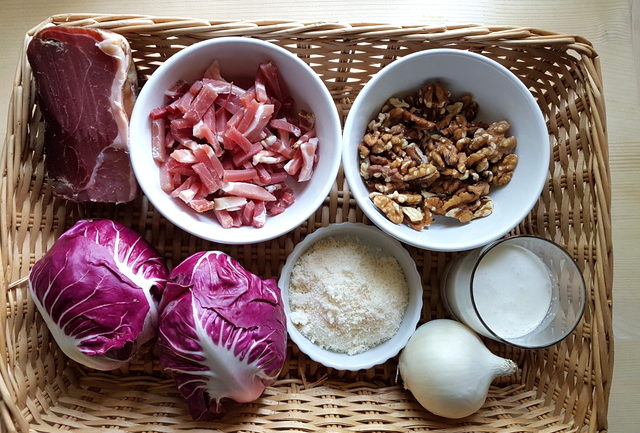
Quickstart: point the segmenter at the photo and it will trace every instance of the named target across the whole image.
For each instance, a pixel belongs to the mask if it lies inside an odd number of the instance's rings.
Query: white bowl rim
[[[352,150],[348,142],[348,133],[353,127],[354,115],[364,103],[367,94],[380,80],[382,76],[390,73],[404,63],[411,61],[417,57],[441,55],[448,55],[464,57],[471,57],[492,67],[499,73],[511,80],[518,86],[533,109],[535,117],[532,121],[536,123],[537,128],[548,133],[545,120],[535,98],[519,78],[505,67],[494,60],[480,54],[460,49],[444,48],[435,48],[412,53],[394,61],[376,73],[362,88],[351,107],[343,129],[342,159],[344,175],[352,191],[356,190],[350,186],[362,181],[358,170],[347,169],[349,154]],[[533,182],[531,190],[535,192],[526,203],[519,215],[511,224],[492,232],[491,236],[479,236],[460,246],[451,247],[444,243],[431,242],[427,239],[419,242],[409,234],[405,234],[401,231],[387,230],[393,224],[376,209],[372,209],[369,197],[365,197],[352,193],[358,205],[369,219],[378,227],[386,233],[401,241],[418,248],[433,251],[451,252],[471,250],[482,246],[502,237],[514,228],[526,217],[536,204],[541,194],[547,179],[548,163],[541,166],[536,180],[537,184]],[[541,146],[541,156],[543,161],[549,161],[551,153],[551,143],[547,146]]]
[[[339,131],[342,127],[337,108],[327,87],[314,70],[295,54],[275,44],[265,41],[248,37],[219,37],[194,43],[177,52],[165,61],[154,71],[145,84],[172,67],[193,51],[205,45],[219,45],[227,43],[243,43],[260,46],[268,51],[279,52],[304,68],[321,89],[322,97],[330,108],[327,114],[330,123],[337,126],[337,132],[335,137],[336,154],[341,156],[342,135]],[[330,191],[337,176],[342,159],[338,157],[333,160],[328,174],[331,180],[323,184],[312,204],[304,210],[299,211],[298,221],[294,226],[281,225],[269,232],[258,229],[253,230],[254,235],[248,239],[244,236],[232,237],[221,239],[215,236],[216,230],[212,230],[205,233],[197,232],[181,220],[175,220],[166,213],[160,205],[153,207],[174,225],[196,237],[221,244],[234,245],[248,245],[271,240],[292,231],[310,217],[320,207]],[[134,155],[137,155],[136,146],[131,146],[131,126],[128,135],[130,144],[129,149],[131,164],[138,184],[149,201],[153,205],[148,193],[147,183],[137,180],[145,177],[144,167]],[[148,113],[141,113],[141,106],[135,103],[130,120],[130,125],[140,116],[148,119]],[[144,85],[136,98],[141,98],[149,87]],[[216,223],[215,219],[212,215],[212,221]]]
[[[352,371],[367,369],[385,362],[399,353],[406,345],[413,334],[420,320],[423,306],[423,290],[422,281],[415,262],[404,246],[397,240],[375,226],[360,223],[344,222],[342,223],[335,223],[319,228],[299,242],[288,256],[281,272],[278,284],[282,294],[289,336],[299,349],[313,360],[327,367],[343,370]],[[318,241],[342,231],[354,231],[350,234],[358,238],[357,230],[363,235],[375,237],[393,246],[395,252],[384,249],[385,253],[396,258],[403,270],[408,285],[409,293],[408,305],[397,333],[389,340],[383,344],[394,342],[388,351],[376,358],[371,358],[356,364],[343,364],[326,359],[323,355],[329,354],[348,357],[363,357],[369,352],[367,351],[352,356],[327,350],[312,342],[299,331],[290,319],[288,299],[288,282],[292,270],[299,257],[309,248]],[[412,286],[410,282],[410,274],[419,284]],[[313,346],[313,351],[305,350],[306,345]],[[400,333],[404,327],[408,327],[406,332]],[[404,322],[408,323],[403,327]]]

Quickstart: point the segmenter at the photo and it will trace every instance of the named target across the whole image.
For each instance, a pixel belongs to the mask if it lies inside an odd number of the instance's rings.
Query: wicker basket
[[[242,431],[311,431],[347,429],[360,431],[545,432],[606,431],[608,397],[611,383],[613,350],[611,314],[612,254],[610,215],[610,189],[604,103],[598,58],[590,43],[582,38],[526,28],[471,26],[439,28],[366,24],[275,22],[219,22],[189,19],[84,14],[54,16],[26,35],[25,45],[40,26],[46,24],[98,27],[122,33],[129,39],[142,80],[175,51],[200,40],[219,36],[242,35],[268,40],[295,52],[315,69],[331,91],[343,119],[358,92],[371,75],[396,58],[415,51],[439,47],[467,48],[496,60],[517,74],[538,100],[546,119],[554,150],[547,185],[532,213],[512,232],[538,234],[567,247],[584,273],[589,295],[585,316],[573,334],[563,342],[549,349],[525,351],[490,342],[492,351],[515,360],[522,369],[516,374],[493,384],[484,407],[475,415],[455,423],[429,414],[396,381],[396,360],[361,372],[335,371],[316,364],[290,344],[287,363],[279,381],[255,403],[231,406],[229,413],[219,422],[192,422],[174,384],[160,373],[156,360],[150,357],[130,365],[126,370],[105,373],[88,370],[68,360],[57,347],[29,297],[24,278],[33,262],[40,258],[57,237],[77,219],[88,216],[116,219],[140,232],[168,258],[171,266],[194,251],[220,248],[240,260],[248,269],[262,276],[277,276],[287,255],[301,238],[319,227],[338,221],[367,221],[353,199],[341,172],[325,203],[304,224],[285,236],[258,245],[224,246],[204,242],[172,226],[142,198],[130,205],[76,205],[54,198],[45,177],[43,161],[43,127],[28,63],[22,57],[15,79],[6,141],[0,155],[1,186],[0,191],[0,325],[0,432],[51,432],[65,430],[87,432]],[[425,287],[423,321],[445,316],[438,292],[440,277],[452,255],[409,249],[419,266]]]

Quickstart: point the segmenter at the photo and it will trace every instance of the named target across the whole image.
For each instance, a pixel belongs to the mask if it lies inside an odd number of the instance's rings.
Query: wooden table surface
[[[359,22],[388,22],[396,24],[422,23],[437,25],[457,23],[500,24],[527,26],[584,36],[594,44],[601,57],[607,108],[607,116],[613,196],[613,232],[615,265],[614,288],[614,319],[615,353],[614,379],[609,410],[610,431],[614,433],[640,432],[640,292],[636,290],[640,279],[640,173],[640,102],[638,69],[640,65],[640,0],[534,0],[515,2],[507,0],[484,1],[480,0],[398,1],[318,1],[292,0],[269,2],[250,0],[239,2],[230,1],[114,0],[107,1],[85,0],[26,0],[18,1],[0,0],[0,83],[0,119],[6,119],[11,85],[24,33],[33,26],[52,14],[74,12],[182,16],[224,20],[229,19],[259,20],[272,18],[310,21],[321,20]],[[0,121],[0,138],[5,136],[5,121]]]

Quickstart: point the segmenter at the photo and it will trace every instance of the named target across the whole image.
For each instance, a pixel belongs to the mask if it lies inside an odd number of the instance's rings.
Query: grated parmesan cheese
[[[289,299],[292,322],[304,336],[327,350],[353,355],[363,352],[390,339],[398,330],[408,303],[408,288],[402,268],[394,257],[384,255],[381,250],[370,247],[353,238],[328,238],[319,241],[300,257],[292,271],[289,290]]]

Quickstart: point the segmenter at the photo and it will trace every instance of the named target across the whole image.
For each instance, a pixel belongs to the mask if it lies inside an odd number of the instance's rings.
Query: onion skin
[[[494,355],[486,348],[478,336],[463,324],[452,320],[442,319],[429,322],[419,327],[413,335],[400,356],[399,369],[406,389],[410,390],[416,399],[425,409],[439,416],[456,419],[466,417],[476,412],[485,402],[489,387],[494,378],[514,373],[518,368],[514,362]]]

